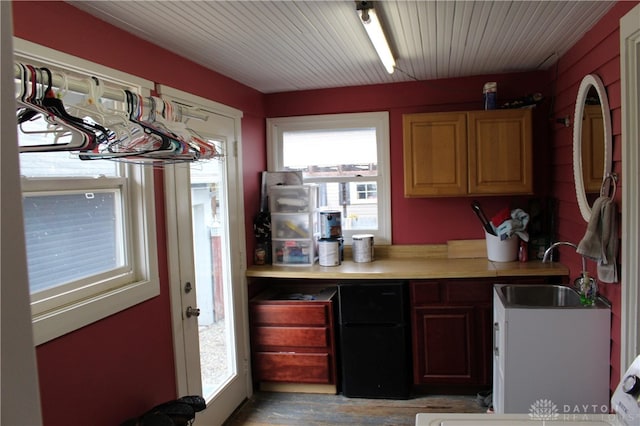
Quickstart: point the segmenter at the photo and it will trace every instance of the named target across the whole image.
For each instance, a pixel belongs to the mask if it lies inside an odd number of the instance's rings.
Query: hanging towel
[[[592,260],[597,261],[601,260],[602,252],[602,211],[605,204],[611,201],[608,197],[603,197],[601,196],[595,201],[591,210],[591,216],[585,234],[579,244],[576,251],[580,254]]]
[[[603,206],[602,215],[602,254],[597,266],[598,277],[600,281],[608,283],[618,282],[617,266],[617,262],[616,258],[618,249],[617,218],[617,209],[615,201],[611,200]]]

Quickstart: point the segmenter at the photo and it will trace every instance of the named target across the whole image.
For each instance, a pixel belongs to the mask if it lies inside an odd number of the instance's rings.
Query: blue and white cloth
[[[514,235],[518,235],[523,241],[528,242],[529,238],[528,232],[526,230],[529,220],[529,215],[521,209],[515,209],[511,211],[511,219],[507,219],[501,224],[496,227],[496,232],[502,241],[510,238]]]

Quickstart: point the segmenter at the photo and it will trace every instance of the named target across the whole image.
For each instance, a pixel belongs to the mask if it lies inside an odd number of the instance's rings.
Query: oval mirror
[[[612,141],[610,111],[605,88],[600,78],[596,75],[587,75],[583,79],[579,88],[576,103],[574,119],[573,155],[574,178],[578,203],[583,219],[588,222],[591,215],[591,206],[600,193],[605,178],[611,171]]]

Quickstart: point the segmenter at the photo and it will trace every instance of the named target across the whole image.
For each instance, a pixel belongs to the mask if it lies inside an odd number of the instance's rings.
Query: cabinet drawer
[[[416,282],[411,282],[411,297],[412,305],[416,306],[420,305],[431,304],[443,301],[441,290],[440,282],[436,281],[418,281]]]
[[[460,303],[470,303],[491,302],[492,298],[492,285],[488,282],[472,280],[470,281],[451,281],[447,282],[445,287],[446,299],[449,302]]]
[[[324,348],[329,346],[329,329],[322,327],[256,327],[254,330],[254,343],[258,346],[277,346],[296,347],[319,348]]]
[[[259,352],[255,354],[255,375],[258,380],[267,381],[295,382],[312,383],[331,383],[330,355],[323,353],[314,354],[296,353],[287,353]]]
[[[323,304],[313,304],[310,302],[302,302],[300,303],[272,304],[253,304],[251,307],[252,322],[256,325],[307,325],[311,326],[318,325],[328,325],[328,306]]]

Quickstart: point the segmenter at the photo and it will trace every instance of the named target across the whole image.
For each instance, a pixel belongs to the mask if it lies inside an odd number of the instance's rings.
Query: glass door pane
[[[198,318],[201,374],[203,397],[208,401],[231,379],[235,376],[237,372],[233,324],[233,309],[228,258],[230,259],[229,248],[225,172],[225,161],[212,160],[191,165],[191,189],[193,236],[197,303],[200,313]]]

